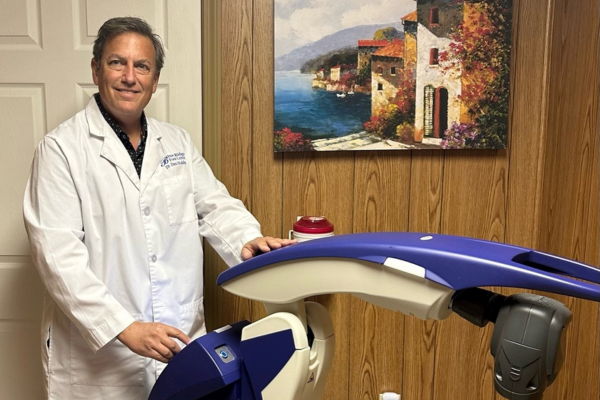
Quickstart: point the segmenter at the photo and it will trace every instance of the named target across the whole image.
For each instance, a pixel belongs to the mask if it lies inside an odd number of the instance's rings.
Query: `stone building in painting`
[[[372,115],[392,102],[400,89],[414,86],[415,141],[420,142],[423,137],[444,138],[444,132],[454,123],[469,122],[470,118],[460,99],[466,82],[461,74],[459,63],[444,63],[439,55],[449,50],[457,27],[461,24],[472,24],[468,17],[477,5],[477,1],[431,0],[416,0],[416,10],[401,18],[404,29],[404,39],[397,39],[382,46],[380,41],[359,40],[359,66],[371,62],[372,108]]]
[[[355,66],[351,65],[337,65],[330,68],[330,81],[335,82],[340,81],[342,77],[346,74],[351,73],[356,73],[356,69]]]
[[[412,69],[413,71],[416,70],[417,56],[417,29],[418,25],[417,18],[417,12],[416,10],[401,18],[404,30],[404,44],[405,48],[404,52],[405,62],[405,66]]]
[[[357,50],[358,50],[357,70],[359,70],[370,63],[372,54],[383,47],[387,46],[390,42],[387,40],[358,40]]]
[[[442,138],[446,129],[450,126],[451,122],[464,122],[468,117],[461,104],[460,99],[462,86],[460,70],[456,67],[450,68],[440,65],[440,54],[448,50],[452,40],[451,36],[455,27],[464,22],[465,2],[442,0],[417,0],[416,36],[417,44],[417,61],[415,123],[415,139],[419,140],[423,137]]]
[[[396,39],[373,53],[371,57],[371,109],[373,115],[378,110],[386,106],[395,97],[399,87],[402,83],[403,71],[405,67],[404,54],[404,41],[400,39]]]
[[[417,32],[417,12],[415,11],[401,18],[404,28],[404,39],[395,39],[384,47],[380,48],[371,55],[372,114],[375,115],[376,112],[390,103],[395,97],[399,89],[407,85],[412,87],[416,78],[417,58],[418,53]]]

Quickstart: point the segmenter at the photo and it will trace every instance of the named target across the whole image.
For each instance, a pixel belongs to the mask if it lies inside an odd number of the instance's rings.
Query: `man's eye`
[[[150,70],[150,67],[148,65],[144,64],[139,64],[137,67],[143,70],[148,71]]]
[[[116,65],[120,64],[120,61],[118,60],[109,60],[108,63],[108,65]]]

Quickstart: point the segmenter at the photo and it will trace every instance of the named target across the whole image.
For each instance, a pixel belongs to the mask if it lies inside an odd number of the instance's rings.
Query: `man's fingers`
[[[288,246],[288,245],[297,243],[297,240],[278,238],[269,237],[265,237],[265,241],[269,248],[272,249],[278,249],[282,247]]]
[[[150,358],[166,363],[173,357],[173,354],[169,355],[170,351],[169,349],[163,346],[153,345],[149,344],[143,347],[136,353],[142,356]],[[162,347],[162,350],[158,349]]]
[[[179,353],[181,350],[180,346],[172,339],[168,337],[162,341],[161,347],[156,350],[162,355],[170,360],[174,355]]]
[[[180,330],[176,328],[169,326],[169,328],[166,333],[169,337],[173,337],[178,339],[183,343],[187,345],[191,342],[191,338],[184,333]],[[179,346],[175,342],[171,340],[172,343],[176,346],[177,350],[178,353],[179,350]]]
[[[241,255],[243,261],[245,261],[253,257],[254,255],[252,251],[246,247],[245,246],[242,250]]]
[[[179,344],[171,338],[176,338],[187,345],[191,340],[188,336],[178,329],[174,327],[162,324],[159,325],[161,332],[159,335],[159,342],[154,345],[152,349],[153,353],[152,357],[163,362],[169,362],[175,355],[181,351]]]
[[[266,239],[264,240],[259,241],[258,246],[259,250],[263,252],[268,252],[272,249],[273,249],[276,242]]]
[[[172,358],[173,358],[174,354],[167,346],[161,345],[154,349],[154,350],[164,358],[164,359],[169,360]]]
[[[163,344],[172,354],[176,354],[180,352],[181,350],[180,346],[173,340],[169,338],[165,340],[164,339]],[[166,356],[165,354],[161,352],[161,354],[165,355]]]
[[[276,239],[271,237],[267,237],[266,240],[267,245],[271,248],[269,249],[277,249],[282,247],[282,244],[279,239]]]
[[[258,242],[255,240],[248,243],[242,248],[242,252],[241,256],[244,261],[249,259],[255,256],[260,251],[260,247]]]
[[[258,253],[266,253],[272,250],[278,249],[298,242],[294,239],[289,239],[275,238],[267,236],[268,237],[260,237],[253,240],[245,244],[242,250],[241,254],[242,260],[247,260],[253,257]]]
[[[146,356],[147,356],[156,360],[164,363],[168,363],[169,361],[169,359],[168,359],[161,354],[156,350],[152,349]]]
[[[178,329],[168,325],[160,323],[145,323],[136,321],[124,330],[118,335],[118,339],[134,352],[143,356],[152,358],[165,363],[181,350],[179,345],[171,338],[176,338],[187,345],[191,340],[188,336]]]

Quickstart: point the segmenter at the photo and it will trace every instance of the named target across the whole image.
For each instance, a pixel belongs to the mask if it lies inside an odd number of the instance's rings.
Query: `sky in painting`
[[[288,53],[296,48],[316,41],[326,36],[344,29],[362,25],[379,24],[399,22],[401,17],[416,9],[416,0],[344,0],[340,1],[324,0],[275,0],[275,57]]]

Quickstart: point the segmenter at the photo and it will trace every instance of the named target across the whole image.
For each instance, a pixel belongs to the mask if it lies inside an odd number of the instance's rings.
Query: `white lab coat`
[[[48,398],[60,400],[79,399],[145,399],[165,364],[134,354],[114,337],[135,320],[160,322],[177,327],[194,339],[205,333],[203,310],[203,256],[201,236],[205,237],[230,266],[240,262],[240,252],[244,244],[260,235],[260,225],[239,200],[230,197],[224,186],[216,179],[185,131],[175,126],[148,118],[148,135],[140,179],[127,151],[102,116],[93,97],[86,108],[48,134],[37,148],[24,200],[24,216],[34,262],[46,287],[42,322],[43,358]]]

